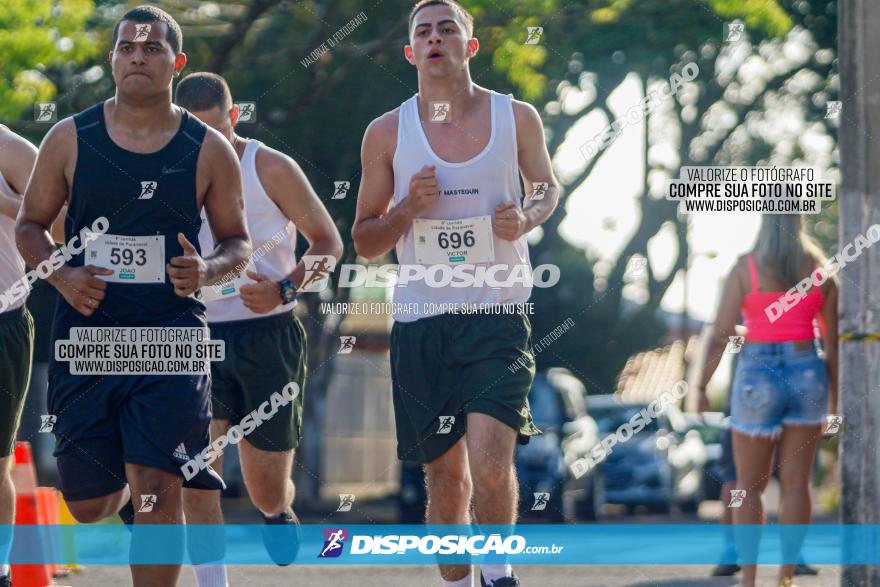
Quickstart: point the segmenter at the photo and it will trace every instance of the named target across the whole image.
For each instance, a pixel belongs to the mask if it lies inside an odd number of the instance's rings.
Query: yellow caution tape
[[[848,332],[840,333],[838,337],[840,341],[880,341],[880,333],[868,333]]]

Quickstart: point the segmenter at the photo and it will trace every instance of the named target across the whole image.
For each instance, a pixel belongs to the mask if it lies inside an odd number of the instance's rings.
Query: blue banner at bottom
[[[513,564],[562,565],[639,565],[740,563],[778,564],[804,561],[809,564],[880,564],[879,525],[733,526],[736,549],[725,541],[724,526],[675,524],[466,526],[456,525],[304,525],[300,527],[267,525],[97,525],[0,526],[0,560],[8,550],[8,537],[13,536],[10,564],[168,564],[221,561],[234,565],[283,563],[292,564],[476,564],[507,561]]]

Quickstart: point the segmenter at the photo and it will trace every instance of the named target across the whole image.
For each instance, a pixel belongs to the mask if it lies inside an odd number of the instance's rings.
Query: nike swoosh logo
[[[182,168],[178,169],[169,168],[164,166],[162,168],[162,175],[164,175],[182,172],[186,170]]]

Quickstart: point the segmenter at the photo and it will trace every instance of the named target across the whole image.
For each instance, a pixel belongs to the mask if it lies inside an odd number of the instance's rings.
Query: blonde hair
[[[799,214],[765,214],[762,218],[762,222],[753,251],[756,263],[781,283],[794,285],[804,277],[803,268],[805,256],[812,262],[821,265],[825,263],[827,259],[823,251],[813,238],[808,235],[804,229],[803,216]]]

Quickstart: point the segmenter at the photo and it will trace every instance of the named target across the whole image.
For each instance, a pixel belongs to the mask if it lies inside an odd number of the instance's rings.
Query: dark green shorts
[[[391,367],[399,459],[424,463],[431,462],[449,450],[466,432],[466,416],[469,412],[486,414],[506,424],[518,432],[518,442],[525,445],[531,435],[541,434],[533,423],[527,399],[535,374],[534,360],[528,352],[531,329],[530,323],[526,315],[444,314],[407,323],[394,322],[391,335]]]
[[[296,448],[301,438],[302,415],[307,369],[307,338],[301,323],[292,311],[263,318],[209,324],[212,340],[223,340],[225,344],[225,361],[213,361],[211,370],[213,418],[228,420],[235,426],[246,416],[258,409],[264,414],[270,413],[272,395],[292,382],[298,386],[299,392],[293,401],[277,408],[277,412],[269,418],[260,418],[261,422],[245,439],[260,450],[280,452]]]
[[[12,453],[30,379],[34,339],[34,327],[32,317],[25,307],[0,313],[0,369],[0,458],[8,456]]]

